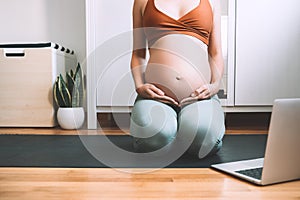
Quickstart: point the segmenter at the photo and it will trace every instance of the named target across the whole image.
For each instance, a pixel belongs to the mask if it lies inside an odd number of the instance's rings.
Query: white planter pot
[[[66,108],[60,107],[57,112],[57,119],[59,124],[61,128],[66,129],[78,129],[83,125],[84,121],[84,109],[81,107],[70,108]]]

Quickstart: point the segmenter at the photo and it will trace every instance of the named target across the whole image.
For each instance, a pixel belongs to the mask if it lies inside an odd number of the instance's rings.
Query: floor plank
[[[113,135],[126,135],[130,133],[128,128],[124,129],[121,129],[113,127],[114,128],[108,127],[104,128],[95,130],[82,129],[76,130],[65,130],[58,128],[60,127],[50,128],[15,128],[13,127],[9,128],[1,127],[0,130],[0,134],[29,134],[50,135],[96,135],[100,134]],[[226,130],[226,134],[265,134],[269,131],[266,129],[253,128],[243,129],[236,128],[234,129],[228,129]]]
[[[13,127],[5,128],[7,127],[3,127],[1,128],[0,129],[0,134],[25,134],[23,135],[29,134],[48,135],[97,135],[101,134],[112,135],[124,135],[129,134],[129,130],[128,129],[122,130],[118,128],[105,128],[94,130],[83,129],[73,130],[65,130],[58,127],[50,128],[17,128]]]

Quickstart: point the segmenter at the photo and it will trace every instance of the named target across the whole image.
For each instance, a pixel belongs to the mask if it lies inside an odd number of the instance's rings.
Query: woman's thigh
[[[208,155],[210,152],[215,151],[215,148],[220,148],[220,143],[223,136],[225,132],[224,117],[224,113],[221,106],[220,102],[217,96],[215,96],[210,99],[199,101],[184,107],[179,114],[178,118],[179,122],[178,135],[182,138],[189,138],[193,137],[194,139],[188,151],[194,154],[197,154],[200,159]]]
[[[131,112],[130,131],[131,134],[134,138],[134,145],[137,150],[142,152],[153,151],[157,150],[165,146],[171,142],[176,136],[177,132],[177,114],[174,109],[167,105],[163,103],[153,100],[145,99],[138,97]]]

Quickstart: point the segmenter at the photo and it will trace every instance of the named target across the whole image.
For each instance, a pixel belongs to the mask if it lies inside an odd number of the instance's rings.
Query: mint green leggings
[[[225,132],[224,117],[224,113],[217,95],[216,95],[209,99],[198,101],[180,108],[169,105],[155,100],[145,99],[137,96],[131,115],[130,130],[131,134],[134,138],[134,146],[137,152],[152,152],[160,149],[168,145],[176,144],[175,139],[183,140],[189,138],[185,149],[190,153],[197,155],[199,158],[203,158],[209,155],[216,153],[222,146],[222,139]]]

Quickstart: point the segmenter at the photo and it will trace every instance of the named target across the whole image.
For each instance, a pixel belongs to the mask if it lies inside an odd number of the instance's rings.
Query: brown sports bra
[[[162,12],[156,8],[154,0],[148,0],[144,13],[143,18],[143,25],[148,42],[149,48],[160,38],[166,35],[171,34],[184,34],[196,37],[207,45],[209,44],[209,38],[212,27],[213,21],[213,16],[212,9],[210,5],[209,0],[200,0],[199,5],[178,19],[175,19]]]

